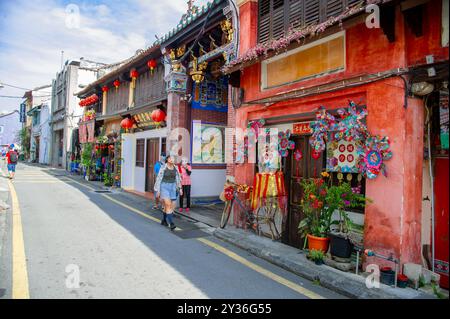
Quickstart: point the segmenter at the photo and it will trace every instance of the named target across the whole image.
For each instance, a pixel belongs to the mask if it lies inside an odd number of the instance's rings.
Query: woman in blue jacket
[[[155,185],[154,190],[160,197],[164,204],[164,208],[163,219],[161,220],[161,224],[166,226],[169,225],[171,230],[174,230],[176,227],[173,221],[173,214],[175,207],[178,193],[182,195],[181,177],[178,170],[174,164],[174,158],[169,154],[166,158],[166,164],[161,167],[158,174]]]

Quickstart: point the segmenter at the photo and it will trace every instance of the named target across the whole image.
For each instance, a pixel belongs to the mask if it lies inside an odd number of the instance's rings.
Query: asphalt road
[[[13,185],[18,205],[14,210],[14,193],[10,197],[12,209],[2,213],[5,220],[4,233],[0,235],[2,250],[0,265],[0,298],[13,298],[13,288],[27,292],[30,298],[236,298],[300,298],[345,298],[340,295],[282,269],[211,236],[212,229],[208,226],[178,218],[174,219],[180,230],[173,232],[159,224],[160,212],[133,206],[133,202],[124,202],[120,193],[98,194],[85,183],[68,177],[60,170],[24,165],[19,165]],[[2,184],[8,186],[8,181],[0,176]],[[24,241],[21,245],[20,233]]]

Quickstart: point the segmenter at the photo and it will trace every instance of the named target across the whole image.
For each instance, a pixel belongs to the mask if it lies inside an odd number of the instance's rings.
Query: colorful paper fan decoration
[[[386,168],[384,161],[389,160],[393,155],[389,148],[389,141],[388,137],[375,136],[371,135],[366,126],[365,119],[367,115],[367,111],[365,107],[357,107],[354,102],[349,101],[349,106],[345,109],[338,109],[336,118],[330,114],[321,106],[316,114],[316,121],[310,124],[313,132],[310,138],[309,142],[313,149],[312,155],[315,159],[320,157],[320,152],[324,151],[330,134],[330,139],[334,141],[344,140],[348,142],[352,142],[356,141],[357,153],[359,156],[358,171],[369,179],[375,178],[381,171],[386,177]],[[336,166],[337,159],[329,158],[331,166]]]
[[[382,137],[378,135],[374,136],[370,136],[366,139],[365,146],[365,152],[363,156],[362,160],[360,160],[360,170],[367,178],[372,179],[377,177],[380,172],[385,176],[387,176],[386,166],[384,161],[391,159],[393,155],[392,151],[390,149],[390,143],[388,137]]]
[[[287,132],[280,132],[278,133],[279,141],[279,145],[278,150],[279,154],[283,157],[287,157],[289,153],[289,150],[293,150],[295,148],[295,144],[294,142],[289,140],[289,139],[291,135],[290,130],[285,131]]]
[[[265,120],[263,119],[258,119],[260,120],[249,121],[247,128],[251,129],[250,132],[251,133],[255,134],[256,138],[258,138],[259,130],[261,128],[265,125]]]

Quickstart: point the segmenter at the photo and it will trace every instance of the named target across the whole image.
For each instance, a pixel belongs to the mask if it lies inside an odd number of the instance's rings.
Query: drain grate
[[[173,233],[177,236],[183,239],[191,239],[196,238],[212,236],[208,233],[199,229],[191,229],[189,230],[174,231]]]
[[[95,190],[94,193],[113,193],[109,190]]]

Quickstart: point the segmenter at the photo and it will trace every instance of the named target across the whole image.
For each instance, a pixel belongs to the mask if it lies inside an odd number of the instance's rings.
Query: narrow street
[[[138,206],[121,192],[97,193],[91,185],[61,170],[18,164],[16,178],[11,182],[2,176],[1,187],[10,187],[9,202],[11,209],[0,211],[5,223],[0,223],[0,298],[13,298],[13,288],[20,292],[15,297],[37,298],[238,298],[345,298],[340,295],[284,270],[221,241],[211,235],[212,229],[208,226],[179,217],[175,219],[178,229],[173,232],[159,224],[161,212]],[[76,281],[70,281],[79,269],[79,289]],[[21,265],[21,255],[25,262]]]

